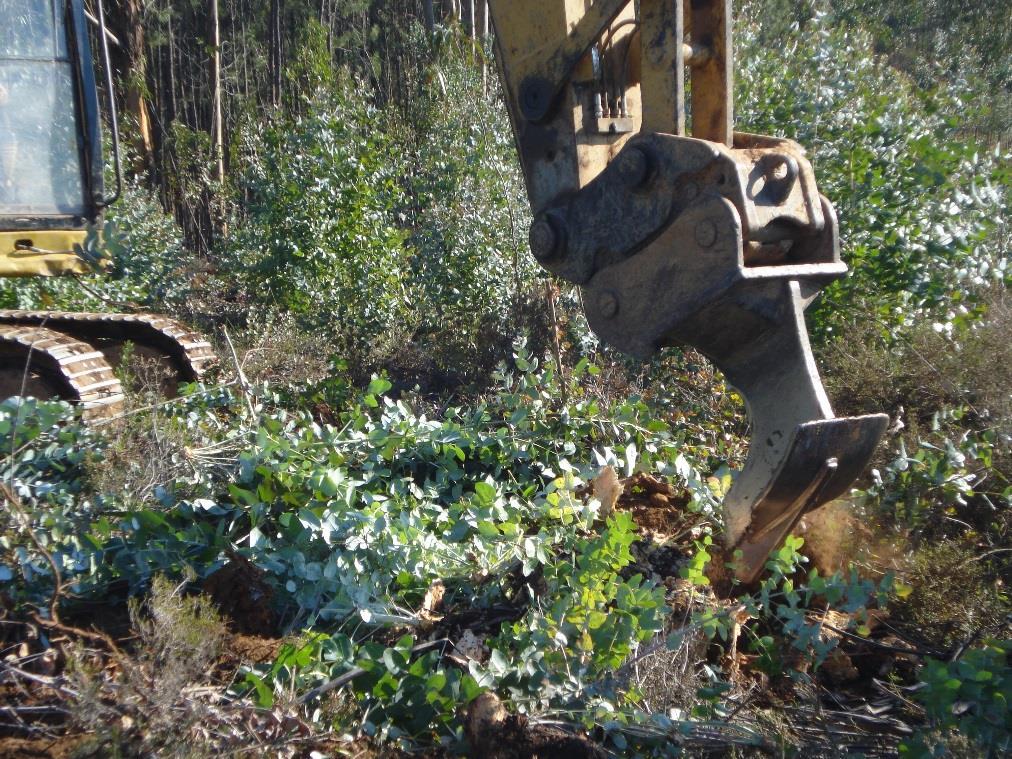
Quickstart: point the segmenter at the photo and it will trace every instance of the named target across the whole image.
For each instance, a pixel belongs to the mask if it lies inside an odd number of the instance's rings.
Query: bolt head
[[[630,147],[622,151],[617,158],[619,175],[626,186],[632,189],[642,186],[648,180],[650,173],[650,159],[644,151],[635,147]]]
[[[534,221],[529,231],[529,243],[533,254],[539,261],[544,261],[553,257],[558,247],[558,236],[553,225],[545,218],[539,218]]]
[[[695,228],[695,238],[697,243],[704,248],[709,248],[716,242],[717,236],[717,228],[713,221],[706,219],[697,224]]]
[[[614,318],[617,314],[619,310],[619,303],[617,295],[611,291],[603,291],[598,298],[598,308],[602,316],[609,319]]]
[[[552,92],[551,85],[541,77],[532,76],[524,79],[520,86],[519,98],[522,111],[525,117],[530,121],[537,123],[544,119],[549,108]]]

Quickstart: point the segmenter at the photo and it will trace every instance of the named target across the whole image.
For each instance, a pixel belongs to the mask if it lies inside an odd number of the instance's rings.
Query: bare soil
[[[272,605],[273,591],[264,578],[264,572],[247,559],[234,553],[228,563],[205,579],[203,590],[215,603],[222,615],[227,618],[230,629],[236,632],[263,638],[273,637],[277,631],[277,622]]]

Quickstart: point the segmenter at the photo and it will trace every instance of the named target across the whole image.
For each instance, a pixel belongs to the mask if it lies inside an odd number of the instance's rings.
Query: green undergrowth
[[[522,714],[581,728],[620,754],[664,755],[709,745],[771,748],[791,741],[762,727],[755,710],[740,706],[740,686],[712,652],[741,645],[766,676],[809,684],[839,642],[821,628],[827,609],[842,613],[854,636],[868,635],[871,610],[912,589],[887,575],[871,580],[855,571],[827,577],[807,568],[794,538],[770,558],[767,577],[759,586],[720,602],[711,591],[708,568],[724,560],[714,548],[720,532],[719,498],[729,477],[720,447],[699,446],[704,430],[722,430],[722,416],[667,419],[637,396],[605,406],[587,392],[600,370],[584,361],[564,384],[520,347],[512,369],[499,368],[496,389],[481,401],[439,408],[389,394],[390,382],[377,377],[364,389],[328,380],[300,395],[260,388],[193,388],[183,399],[108,425],[82,426],[66,404],[11,399],[0,410],[5,455],[3,476],[12,492],[0,545],[0,580],[13,608],[67,611],[88,602],[125,603],[165,577],[198,591],[204,578],[241,557],[253,563],[268,585],[273,632],[287,640],[271,664],[243,666],[226,697],[262,710],[295,708],[308,722],[410,747],[439,745],[452,752],[466,750],[463,709],[479,693],[492,689]],[[627,511],[606,514],[585,487],[605,464],[624,476],[644,471],[671,482],[685,497],[685,511],[696,519],[696,537],[683,540],[678,568],[661,575],[639,559],[644,537]],[[985,745],[1000,745],[1009,732],[991,719],[1009,676],[993,655],[978,665],[996,673],[996,688],[975,691],[959,673],[945,679],[934,664],[922,688],[937,729],[962,725],[941,714],[955,678],[981,708],[966,713]],[[639,656],[658,649],[672,656],[702,650],[686,671],[692,697],[659,711],[636,675]],[[896,467],[867,496],[881,506],[921,486]],[[688,616],[673,616],[673,571],[690,597]],[[463,629],[478,631],[479,652],[463,653]],[[313,689],[341,677],[340,699]],[[155,653],[141,654],[136,672],[146,672]],[[437,607],[430,598],[437,585],[444,597]]]

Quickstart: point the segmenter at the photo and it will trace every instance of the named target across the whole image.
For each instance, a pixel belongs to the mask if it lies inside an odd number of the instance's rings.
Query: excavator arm
[[[749,457],[724,501],[727,548],[742,552],[735,573],[744,583],[756,580],[768,557],[807,512],[843,494],[867,464],[886,427],[886,415],[835,418],[813,359],[803,313],[822,287],[844,275],[834,208],[818,191],[812,168],[801,145],[782,139],[733,131],[733,54],[731,0],[489,0],[497,41],[497,59],[534,218],[530,231],[531,251],[545,269],[581,287],[589,324],[601,338],[621,351],[644,358],[667,346],[690,345],[709,357],[744,397],[754,431]]]

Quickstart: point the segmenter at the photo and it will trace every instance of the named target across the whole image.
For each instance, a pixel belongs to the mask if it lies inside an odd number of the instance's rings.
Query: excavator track
[[[154,362],[159,366],[159,392],[168,397],[175,396],[179,383],[199,381],[216,360],[211,344],[202,336],[173,320],[160,315],[16,310],[0,310],[0,338],[7,344],[5,365],[10,365],[10,357],[19,357],[26,340],[39,339],[46,345],[57,335],[65,338],[64,350],[90,355],[89,360],[98,361],[90,354],[97,354],[110,376],[102,380],[115,379],[114,368],[120,365],[129,343],[132,354]],[[39,367],[38,377],[47,379],[55,395],[85,404],[87,409],[107,408],[109,403],[100,403],[85,391],[84,397],[73,384],[71,375],[79,369],[65,372],[59,362],[48,361],[49,367]],[[114,393],[119,399],[112,405],[122,405],[122,388],[118,386]],[[54,370],[64,376],[62,381],[53,377]],[[18,373],[16,366],[7,374]],[[24,367],[24,355],[18,367]]]
[[[0,373],[0,391],[5,397],[22,394],[43,397],[55,396],[79,403],[83,408],[85,416],[93,419],[112,416],[122,410],[124,399],[123,387],[103,354],[87,343],[57,331],[34,325],[0,324],[0,359],[2,366]]]
[[[81,312],[43,311],[0,311],[0,324],[44,327],[66,334],[93,345],[104,354],[112,365],[118,364],[125,343],[131,343],[138,349],[160,357],[170,365],[175,374],[175,383],[197,382],[217,360],[212,346],[205,338],[172,319],[151,314],[97,314]]]

